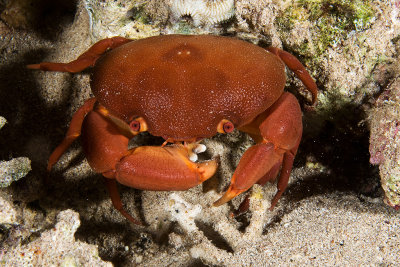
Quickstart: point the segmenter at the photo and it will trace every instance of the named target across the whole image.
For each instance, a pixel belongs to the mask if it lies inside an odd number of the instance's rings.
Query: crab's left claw
[[[247,150],[242,157],[237,168],[234,173],[229,187],[225,194],[213,204],[216,206],[222,205],[248,189],[256,183],[264,184],[268,181],[273,181],[280,170],[281,172],[277,186],[278,190],[274,198],[271,203],[271,209],[275,206],[287,186],[295,155],[301,139],[302,131],[301,109],[295,97],[289,93],[284,93],[277,102],[247,125],[240,129],[247,132],[256,140],[261,140],[259,144],[254,145]]]
[[[167,190],[186,190],[203,182],[213,176],[218,166],[218,158],[202,162],[194,162],[190,161],[189,157],[192,150],[188,147],[181,145],[173,145],[171,146],[160,147],[146,146],[138,147],[130,151],[130,154],[122,158],[115,166],[115,179],[120,183],[135,188],[145,190],[158,190],[162,191]]]

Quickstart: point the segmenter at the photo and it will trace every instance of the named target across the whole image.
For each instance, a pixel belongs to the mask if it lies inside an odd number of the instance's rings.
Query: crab
[[[47,167],[49,171],[75,139],[81,136],[82,146],[89,164],[94,171],[103,175],[114,207],[132,223],[142,224],[124,209],[117,188],[117,183],[143,190],[185,190],[200,184],[214,175],[218,166],[218,158],[199,162],[192,157],[205,149],[200,143],[202,139],[211,137],[218,133],[227,134],[236,128],[250,135],[256,143],[245,151],[232,177],[229,187],[222,197],[214,202],[215,206],[222,205],[250,188],[256,183],[263,184],[274,181],[279,174],[276,193],[270,204],[273,209],[287,186],[294,159],[302,136],[302,112],[296,97],[284,90],[286,80],[285,65],[300,79],[312,96],[312,105],[317,101],[317,85],[298,59],[289,53],[274,47],[263,48],[245,41],[229,37],[206,35],[164,35],[135,40],[119,37],[110,38],[99,41],[74,61],[67,63],[44,62],[26,66],[31,69],[76,73],[92,66],[91,87],[94,97],[87,100],[73,115],[67,134],[61,143],[50,156]],[[141,146],[128,149],[128,142],[141,132],[148,132],[152,135],[162,137],[165,141],[162,146]]]

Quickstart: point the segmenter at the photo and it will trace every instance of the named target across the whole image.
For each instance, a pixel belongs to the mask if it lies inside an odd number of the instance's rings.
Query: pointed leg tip
[[[26,65],[27,68],[30,69],[40,69],[40,64],[30,64]]]
[[[230,200],[224,201],[222,197],[221,198],[214,202],[213,205],[214,207],[218,207],[224,204]]]
[[[51,159],[49,159],[46,169],[47,169],[47,172],[51,172],[52,169],[54,165],[57,161],[55,161]]]
[[[147,225],[140,221],[135,219],[131,220],[130,220],[133,224],[144,227],[147,226]]]
[[[139,226],[143,226],[143,227],[147,225],[145,224],[139,220],[138,220],[134,218],[124,210],[119,212],[121,213],[121,214],[132,223]]]
[[[216,207],[220,206],[228,202],[238,195],[242,193],[242,192],[246,190],[243,190],[233,189],[230,187],[225,193],[222,197],[213,203],[213,206]]]

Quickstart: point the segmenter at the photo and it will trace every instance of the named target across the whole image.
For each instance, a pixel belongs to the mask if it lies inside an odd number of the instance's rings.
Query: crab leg
[[[135,224],[139,225],[143,225],[143,223],[137,220],[130,215],[123,207],[121,199],[118,190],[117,184],[115,180],[111,179],[105,178],[105,182],[111,198],[114,208],[120,212],[127,219]]]
[[[249,133],[252,136],[261,136],[259,143],[249,148],[242,157],[237,168],[234,173],[229,187],[225,194],[213,204],[216,206],[222,205],[241,193],[246,191],[257,182],[263,184],[269,181],[273,181],[281,165],[281,173],[277,184],[278,190],[271,204],[271,209],[275,206],[287,186],[294,159],[302,134],[301,110],[296,98],[291,93],[284,93],[277,102],[266,111],[253,120],[250,124],[244,126],[238,129]]]
[[[47,71],[51,71],[66,72],[74,73],[79,72],[85,69],[90,66],[93,66],[98,58],[104,54],[107,50],[115,48],[124,44],[133,41],[122,37],[113,37],[111,38],[104,39],[96,43],[84,53],[75,60],[68,63],[62,63],[44,62],[37,64],[26,65],[29,69],[39,69]]]
[[[80,136],[82,123],[86,115],[92,110],[94,105],[96,102],[96,98],[91,98],[86,101],[74,114],[70,123],[70,125],[66,135],[63,140],[51,154],[48,161],[47,170],[50,171],[52,167],[59,159],[63,153],[67,150],[74,140]]]
[[[296,57],[285,51],[275,47],[268,47],[267,50],[276,55],[286,64],[288,68],[296,74],[296,75],[302,82],[311,93],[312,95],[312,104],[316,104],[315,103],[317,99],[317,95],[318,89],[316,84],[313,79],[302,64]]]

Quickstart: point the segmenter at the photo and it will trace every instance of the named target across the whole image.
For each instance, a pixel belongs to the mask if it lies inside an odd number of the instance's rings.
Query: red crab
[[[69,63],[53,63],[45,62],[27,66],[32,69],[77,73],[92,66],[91,87],[95,97],[88,100],[73,116],[66,137],[50,156],[48,166],[49,171],[75,139],[81,136],[84,152],[92,169],[105,177],[114,207],[133,223],[141,224],[124,210],[117,189],[116,181],[127,186],[144,190],[185,190],[201,183],[215,174],[218,163],[216,159],[197,163],[190,160],[200,141],[213,136],[217,133],[230,133],[236,128],[247,133],[255,140],[256,144],[245,151],[233,175],[229,189],[214,205],[221,205],[250,188],[256,183],[264,184],[268,181],[273,181],[280,171],[280,176],[277,184],[278,190],[270,205],[272,210],[287,186],[289,177],[302,134],[302,113],[296,97],[284,90],[286,78],[285,64],[294,72],[312,94],[312,104],[317,100],[317,86],[302,64],[292,55],[280,49],[271,47],[266,49],[238,39],[208,35],[191,36],[185,35],[164,35],[134,41],[120,36],[99,41],[77,59]],[[139,133],[145,131],[165,139],[163,146],[144,146],[128,149],[128,141]]]

